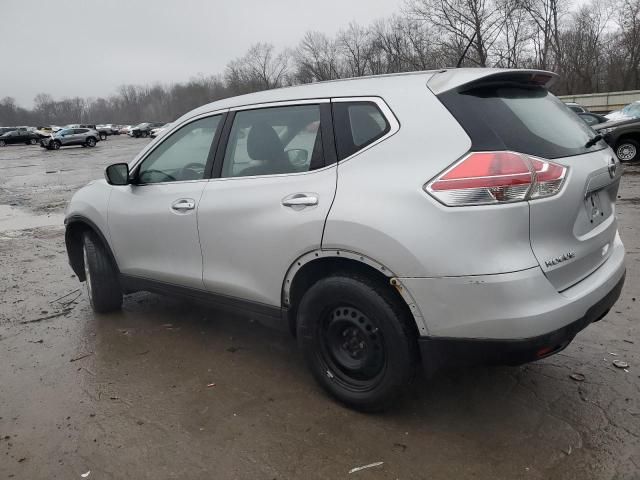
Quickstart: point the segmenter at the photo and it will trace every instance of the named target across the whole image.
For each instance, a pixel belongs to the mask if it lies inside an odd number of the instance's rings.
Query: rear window
[[[473,142],[472,149],[477,151],[498,150],[510,150],[550,159],[577,155],[606,148],[606,144],[602,141],[590,148],[585,147],[586,142],[596,134],[559,100],[544,88],[536,87],[490,85],[478,87],[464,91],[451,91],[440,94],[439,98],[467,132]]]
[[[372,102],[359,102],[337,102],[333,104],[334,129],[339,160],[345,159],[384,136],[390,129],[389,123],[376,104]]]

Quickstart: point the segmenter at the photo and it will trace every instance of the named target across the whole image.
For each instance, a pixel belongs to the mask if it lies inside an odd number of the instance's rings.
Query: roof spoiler
[[[485,84],[506,83],[541,86],[549,89],[559,77],[556,73],[542,70],[516,69],[465,68],[460,69],[448,69],[439,71],[433,74],[428,81],[427,85],[436,95],[454,89],[459,90],[471,88]]]

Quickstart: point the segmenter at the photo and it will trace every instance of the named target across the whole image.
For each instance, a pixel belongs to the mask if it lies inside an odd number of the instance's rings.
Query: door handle
[[[300,207],[318,205],[318,196],[313,194],[294,194],[286,197],[282,200],[282,205],[289,207]]]
[[[176,200],[172,205],[171,208],[176,211],[182,212],[195,209],[195,200],[191,199],[178,199],[180,200]]]

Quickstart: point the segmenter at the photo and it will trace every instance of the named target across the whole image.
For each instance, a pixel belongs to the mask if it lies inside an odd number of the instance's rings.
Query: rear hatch
[[[438,94],[439,98],[468,133],[472,141],[472,151],[509,151],[524,154],[533,161],[540,158],[567,168],[561,188],[550,196],[543,198],[528,198],[530,217],[530,241],[532,250],[546,276],[559,292],[579,282],[599,267],[610,256],[617,229],[615,204],[622,169],[605,142],[594,140],[595,133],[576,115],[546,89],[535,76],[519,76],[495,74]]]

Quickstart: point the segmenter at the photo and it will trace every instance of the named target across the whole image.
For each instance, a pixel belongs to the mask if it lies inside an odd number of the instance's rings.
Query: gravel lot
[[[551,358],[519,368],[482,368],[444,373],[429,383],[419,378],[408,398],[391,413],[367,416],[346,409],[326,397],[306,371],[293,339],[264,327],[249,318],[146,293],[127,296],[122,314],[94,316],[83,290],[67,264],[61,220],[65,203],[80,185],[101,176],[105,165],[131,159],[147,141],[113,136],[93,149],[75,147],[54,151],[24,146],[0,148],[0,478],[33,479],[76,478],[90,470],[90,479],[229,479],[359,479],[640,479],[640,331],[638,327],[640,267],[640,167],[627,167],[620,193],[619,208],[620,231],[627,249],[627,281],[620,301],[605,319],[582,332],[567,350]],[[615,358],[630,362],[628,372],[612,366]],[[349,474],[350,469],[376,462],[384,464]],[[576,372],[585,375],[582,383],[569,377]]]

